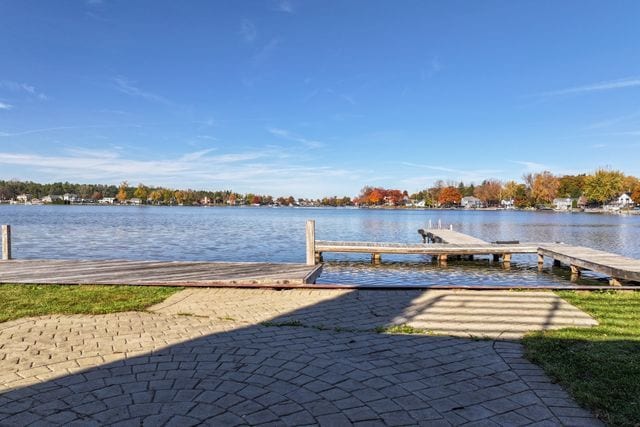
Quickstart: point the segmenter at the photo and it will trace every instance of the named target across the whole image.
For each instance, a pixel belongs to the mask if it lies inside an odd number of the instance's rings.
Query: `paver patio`
[[[567,324],[586,325],[594,323],[588,316],[549,293],[424,292],[286,291],[196,289],[180,292],[148,312],[90,316],[82,315],[29,318],[0,324],[0,425],[200,425],[449,425],[600,425],[587,411],[583,410],[557,385],[552,383],[538,367],[524,360],[520,343],[504,339],[505,333],[520,333],[526,327],[548,328]],[[481,340],[450,336],[377,334],[372,328],[397,324],[415,324],[440,333],[448,329],[458,335],[480,335],[479,330],[453,326],[487,322],[487,331],[500,339]],[[522,312],[517,329],[496,326],[501,307],[514,322]]]

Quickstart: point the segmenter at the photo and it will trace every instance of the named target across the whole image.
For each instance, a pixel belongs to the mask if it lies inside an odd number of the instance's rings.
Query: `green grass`
[[[610,425],[619,426],[640,426],[640,292],[567,292],[557,292],[562,298],[588,313],[598,320],[599,326],[587,329],[574,328],[534,333],[524,338],[527,357],[534,362],[542,366],[547,373],[567,389],[581,405],[592,410],[598,418]]]
[[[62,285],[22,285],[0,284],[0,323],[23,317],[56,314],[102,314],[126,311],[140,311],[165,299],[183,288],[167,287],[133,286],[111,286],[89,285],[72,286]]]
[[[376,327],[375,331],[378,333],[399,334],[427,334],[432,335],[432,332],[424,329],[420,329],[404,324],[400,325],[396,325],[387,327],[382,326]]]

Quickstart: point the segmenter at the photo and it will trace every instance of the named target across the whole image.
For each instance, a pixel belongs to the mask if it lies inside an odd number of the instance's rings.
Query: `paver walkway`
[[[220,289],[188,289],[172,296],[162,303],[150,308],[151,311],[168,314],[192,314],[253,324],[275,320],[280,323],[294,323],[315,327],[373,331],[377,328],[404,325],[434,333],[466,337],[478,337],[508,339],[521,337],[530,331],[571,327],[588,327],[598,324],[594,319],[550,292],[475,291],[463,290],[410,290],[388,291],[318,290]]]
[[[378,326],[395,323],[424,303],[426,307],[437,307],[426,293],[407,293],[404,297],[353,292],[324,294],[285,291],[266,296],[263,291],[201,290],[188,290],[153,308],[156,312],[101,315],[50,316],[22,319],[0,324],[0,425],[223,425],[601,425],[586,411],[580,409],[559,386],[550,382],[540,369],[523,358],[521,344],[506,340],[478,340],[446,336],[377,334],[366,330],[376,317]],[[436,302],[448,301],[453,308],[469,303],[445,293]],[[558,302],[564,323],[576,312]],[[268,311],[282,313],[269,318],[268,327],[258,323]],[[353,318],[353,331],[344,331],[336,327]],[[235,304],[237,308],[223,313],[221,307]],[[285,324],[302,324],[309,327],[281,326]]]

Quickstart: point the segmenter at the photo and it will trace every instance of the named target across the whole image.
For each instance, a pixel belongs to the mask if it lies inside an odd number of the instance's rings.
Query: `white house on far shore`
[[[460,205],[465,208],[480,208],[483,206],[482,202],[479,198],[472,196],[466,196],[461,199],[461,201]]]
[[[571,210],[573,201],[571,198],[557,198],[553,200],[554,209],[560,211],[562,211]]]
[[[626,193],[624,193],[619,196],[617,200],[617,205],[620,207],[624,207],[631,206],[635,203],[634,202],[630,196]]]

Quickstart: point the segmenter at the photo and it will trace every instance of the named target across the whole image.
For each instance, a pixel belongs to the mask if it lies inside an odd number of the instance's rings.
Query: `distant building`
[[[142,204],[142,200],[139,198],[132,198],[128,200],[128,203],[134,205],[140,205]]]
[[[635,203],[627,193],[624,193],[618,197],[617,201],[617,205],[620,207],[626,207],[631,206]]]
[[[466,196],[461,199],[461,201],[460,205],[465,208],[479,208],[483,207],[483,203],[482,202],[479,198],[472,196]]]
[[[74,203],[80,201],[78,195],[71,193],[65,193],[62,197],[65,202]]]
[[[114,203],[116,199],[113,197],[104,197],[98,201],[101,204],[112,204]]]
[[[502,199],[500,203],[502,208],[507,209],[514,209],[515,207],[515,203],[514,199]]]
[[[59,195],[50,195],[43,197],[42,200],[43,203],[52,203],[63,200],[63,197]]]
[[[16,197],[16,199],[18,202],[25,203],[31,200],[32,196],[29,194],[21,194]]]
[[[569,198],[557,198],[553,200],[554,209],[560,211],[565,211],[570,210],[572,209],[573,199]]]

